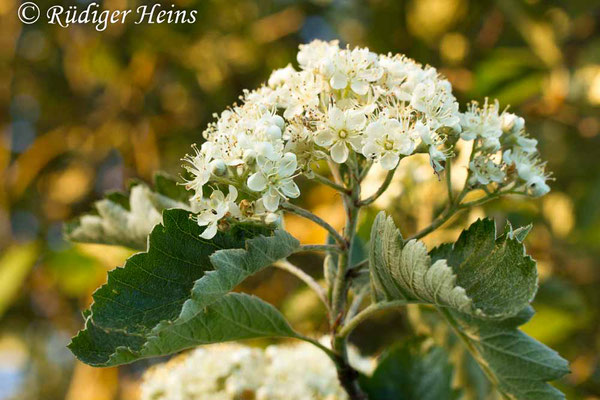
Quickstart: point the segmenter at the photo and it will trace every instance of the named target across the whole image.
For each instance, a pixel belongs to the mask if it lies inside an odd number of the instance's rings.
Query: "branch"
[[[287,201],[281,204],[281,206],[283,209],[312,221],[327,230],[338,243],[345,248],[347,245],[346,241],[332,226],[322,219],[309,211],[302,208],[291,203]]]
[[[352,302],[348,309],[347,316],[346,314],[346,319],[351,319],[357,314],[365,296],[370,292],[370,289],[368,285],[363,288],[357,293],[356,293]]]
[[[377,191],[374,194],[367,198],[358,202],[358,207],[366,206],[369,205],[379,198],[388,188],[392,180],[395,173],[397,167],[392,170],[388,171],[388,172],[384,181]]]
[[[272,265],[276,267],[286,271],[294,275],[301,280],[311,288],[316,293],[327,309],[329,313],[329,306],[325,289],[315,281],[312,277],[296,266],[292,264],[286,260],[279,260]]]
[[[312,344],[320,349],[326,353],[334,363],[337,363],[337,355],[332,351],[328,348],[323,345],[316,340],[306,336],[300,335],[297,338],[304,341]]]
[[[395,308],[409,304],[418,303],[418,301],[404,300],[394,300],[396,301],[391,301],[374,303],[370,305],[355,316],[346,323],[339,332],[337,336],[343,338],[347,337],[358,325],[371,316],[379,311],[391,308]]]
[[[453,215],[460,211],[484,204],[490,201],[501,197],[502,195],[511,194],[525,195],[526,193],[520,191],[510,190],[506,190],[504,191],[497,191],[490,194],[479,199],[464,203],[451,205],[437,218],[429,226],[405,240],[408,241],[414,239],[420,239],[433,231],[449,220]],[[467,192],[464,189],[455,201],[460,202]]]
[[[339,184],[338,184],[323,176],[313,172],[313,179],[338,191],[342,193],[349,193],[349,189]]]

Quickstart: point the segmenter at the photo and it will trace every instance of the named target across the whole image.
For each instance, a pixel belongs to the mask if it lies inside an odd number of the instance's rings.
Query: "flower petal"
[[[349,136],[346,140],[351,146],[354,150],[358,152],[361,148],[363,143],[363,139],[362,135],[351,135],[353,136]]]
[[[207,226],[207,228],[199,236],[205,239],[211,239],[216,235],[217,231],[217,225],[216,221]]]
[[[314,140],[317,145],[324,147],[329,147],[333,143],[334,135],[332,131],[330,130],[322,130],[324,131],[317,132],[317,133]]]
[[[276,211],[279,205],[280,197],[277,193],[273,191],[268,191],[270,192],[265,193],[262,198],[265,209],[269,211],[274,212]]]
[[[354,111],[349,111],[346,120],[346,127],[351,130],[356,131],[362,130],[366,124],[367,120],[365,115],[362,111],[356,110],[352,110]]]
[[[348,84],[348,80],[346,75],[338,71],[332,76],[330,80],[330,84],[333,89],[340,90],[346,88],[347,84]]]
[[[381,146],[380,146],[374,141],[369,141],[363,146],[362,150],[362,154],[366,156],[367,157],[373,157],[381,152]]]
[[[362,80],[354,79],[356,80],[352,80],[351,85],[352,90],[359,95],[364,95],[368,92],[369,86],[369,85],[366,81]]]
[[[296,198],[300,196],[300,191],[296,183],[291,179],[288,179],[283,182],[280,186],[281,191],[287,196],[292,198]]]
[[[344,129],[346,125],[346,118],[344,112],[337,107],[334,106],[329,108],[328,113],[328,125],[332,128],[337,131]]]
[[[343,163],[347,160],[349,153],[349,151],[347,147],[345,142],[341,141],[339,141],[331,147],[330,152],[332,160],[337,163]]]
[[[280,163],[278,170],[278,175],[281,177],[288,177],[294,174],[297,168],[297,159],[294,153],[289,152],[284,154]]]
[[[247,181],[247,184],[250,189],[254,191],[260,192],[264,190],[266,188],[267,184],[267,180],[265,176],[260,172],[256,172],[249,177]]]
[[[388,170],[393,170],[397,165],[399,161],[399,156],[396,154],[392,152],[386,152],[384,156],[382,157],[380,161],[381,165],[382,168]]]
[[[365,133],[369,138],[373,138],[374,139],[382,137],[385,133],[384,127],[382,122],[379,120],[372,122],[366,127]]]

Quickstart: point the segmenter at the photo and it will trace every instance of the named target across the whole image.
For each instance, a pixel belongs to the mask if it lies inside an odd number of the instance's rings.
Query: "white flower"
[[[282,86],[278,89],[278,93],[279,105],[285,109],[283,116],[288,119],[301,115],[305,110],[318,107],[320,102],[319,95],[323,89],[323,83],[320,77],[306,71],[302,71],[292,75],[286,84]]]
[[[481,105],[473,103],[461,114],[450,84],[435,68],[419,64],[403,55],[378,55],[365,48],[340,48],[337,42],[316,41],[300,46],[297,56],[299,70],[290,65],[274,71],[267,82],[255,90],[244,90],[241,101],[222,112],[202,133],[206,141],[200,149],[194,147],[195,154],[184,158],[190,177],[185,186],[194,192],[192,199],[203,202],[203,186],[214,182],[217,186],[226,181],[240,189],[244,181],[258,196],[252,201],[245,199],[241,219],[269,222],[281,217],[277,212],[281,199],[298,197],[300,192],[293,178],[301,174],[310,179],[315,178],[310,163],[328,157],[339,165],[356,156],[360,166],[365,157],[375,160],[378,167],[393,170],[401,158],[411,157],[416,150],[420,153],[428,152],[431,164],[436,172],[441,172],[449,158],[454,157],[453,149],[461,149],[460,140],[476,140],[474,160],[471,166],[473,183],[502,182],[508,177],[507,184],[517,183],[534,196],[549,189],[545,183],[548,177],[537,155],[537,141],[526,134],[522,118],[505,111],[500,114],[498,101]],[[212,216],[206,214],[207,235],[213,231],[222,209],[214,206]]]
[[[502,119],[499,114],[499,105],[497,101],[490,105],[486,99],[483,107],[479,108],[477,102],[472,102],[467,112],[461,115],[461,128],[462,126],[461,138],[465,140],[473,140],[480,137],[483,141],[483,147],[492,151],[497,151],[500,147],[500,143],[499,139],[502,135],[503,131],[502,127],[503,125]]]
[[[184,167],[193,177],[192,179],[185,182],[186,188],[188,190],[193,190],[195,193],[191,200],[199,200],[202,196],[202,189],[205,184],[208,183],[214,168],[214,164],[211,163],[215,154],[215,149],[212,143],[208,142],[204,142],[200,149],[195,145],[191,145],[195,153],[194,155],[186,155],[182,160],[188,163]]]
[[[448,127],[460,131],[460,123],[458,104],[451,92],[451,87],[448,81],[428,79],[423,82],[417,84],[411,97],[410,104],[414,109],[423,113],[423,118],[433,131],[443,127]]]
[[[366,117],[362,111],[352,110],[343,111],[335,106],[331,106],[328,111],[325,126],[316,134],[315,139],[316,144],[329,149],[332,160],[338,163],[343,163],[347,160],[349,153],[349,147],[356,151],[360,151],[362,143],[362,132],[367,121]]]
[[[239,400],[244,399],[267,400],[347,400],[348,396],[338,381],[335,366],[325,353],[311,344],[299,343],[292,345],[273,345],[263,349],[236,344],[222,344],[202,346],[182,356],[177,357],[166,363],[157,365],[146,372],[141,385],[141,400]],[[373,360],[361,356],[356,349],[350,346],[348,355],[351,365],[365,375],[370,375],[374,367]]]
[[[516,115],[512,113],[506,112],[502,112],[501,118],[502,130],[506,133],[518,133],[525,128],[524,127],[525,122],[523,118]]]
[[[423,70],[420,65],[411,60],[399,55],[393,57],[382,55],[379,62],[384,69],[383,83],[399,100],[406,101],[410,101],[415,87],[418,83],[422,81],[426,73]]]
[[[274,87],[282,85],[289,81],[292,77],[297,71],[293,68],[291,64],[288,64],[285,68],[281,68],[274,71],[272,73],[268,80],[268,84],[270,87]]]
[[[503,154],[503,161],[508,165],[514,165],[517,171],[519,178],[525,181],[527,181],[537,174],[538,168],[538,163],[534,155],[532,155],[519,149],[514,149],[512,150],[508,149]]]
[[[297,60],[301,68],[305,70],[313,70],[317,72],[322,71],[324,66],[340,49],[337,41],[326,42],[319,40],[315,40],[308,44],[301,44],[299,47],[299,51],[297,55]]]
[[[550,191],[549,186],[545,183],[548,177],[544,170],[544,164],[532,153],[519,147],[507,150],[503,154],[503,162],[510,166],[514,166],[517,172],[518,178],[525,183],[528,193],[534,197],[538,197],[544,195]]]
[[[414,151],[415,145],[414,135],[410,136],[413,130],[410,126],[409,117],[402,119],[402,124],[399,120],[390,118],[384,116],[370,123],[367,127],[365,133],[365,143],[362,149],[363,154],[380,162],[382,167],[387,170],[391,170],[396,167],[400,159],[400,155],[409,155]]]
[[[528,192],[531,196],[538,197],[542,196],[546,194],[550,191],[550,187],[546,183],[546,178],[542,175],[533,175],[526,183],[526,187],[527,185]]]
[[[200,211],[196,218],[196,220],[199,226],[206,226],[206,228],[200,236],[205,239],[212,239],[217,233],[218,222],[229,213],[235,217],[241,216],[239,208],[235,202],[238,194],[237,189],[233,186],[229,184],[229,192],[226,197],[221,190],[214,190],[208,199],[202,199],[200,202]]]
[[[370,84],[380,79],[383,74],[383,70],[378,63],[378,56],[367,49],[356,48],[352,50],[349,49],[341,50],[325,61],[323,68],[326,76],[329,80],[331,87],[336,90],[342,90],[348,87],[356,94],[362,96],[368,93]]]
[[[505,175],[500,166],[496,164],[493,160],[483,157],[477,157],[469,163],[469,168],[472,173],[470,184],[477,184],[486,185],[492,182],[501,183],[504,179]]]
[[[293,179],[297,168],[297,162],[296,155],[292,153],[285,153],[279,160],[271,160],[262,156],[257,157],[258,171],[248,177],[247,184],[250,189],[257,192],[262,192],[262,199],[265,209],[271,212],[275,212],[279,205],[280,200],[288,197],[293,198],[299,197],[300,193],[299,189]]]

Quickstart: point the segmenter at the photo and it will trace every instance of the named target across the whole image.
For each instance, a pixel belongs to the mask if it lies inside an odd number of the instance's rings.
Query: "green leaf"
[[[501,318],[514,315],[528,305],[534,299],[537,288],[537,271],[535,261],[526,255],[522,242],[529,228],[522,228],[514,231],[508,226],[507,233],[496,238],[496,227],[493,220],[486,219],[476,221],[467,230],[463,231],[455,244],[446,244],[434,249],[430,253],[433,262],[444,259],[453,270],[457,277],[456,283],[464,289],[466,293],[473,301],[474,308],[481,311],[479,315],[496,318]]]
[[[428,255],[423,244],[412,240],[404,243],[391,218],[386,218],[382,212],[376,219],[372,230],[370,260],[372,290],[377,301],[407,299],[436,305],[462,338],[471,353],[493,384],[509,399],[548,400],[564,398],[563,394],[545,382],[564,376],[568,371],[568,363],[554,351],[518,330],[518,326],[527,321],[533,313],[529,305],[535,294],[537,286],[537,273],[534,261],[526,255],[522,242],[529,228],[514,230],[508,226],[503,235],[496,237],[496,227],[492,220],[479,220],[462,233],[454,245],[449,244],[438,247]]]
[[[156,192],[160,194],[169,199],[183,203],[188,203],[190,196],[190,192],[181,184],[175,179],[171,176],[165,173],[161,172],[156,172],[153,178],[154,188]]]
[[[80,360],[91,365],[104,366],[123,364],[140,358],[168,354],[201,344],[268,336],[296,337],[297,335],[274,307],[253,296],[228,292],[248,276],[271,264],[275,260],[286,257],[298,247],[298,242],[288,234],[268,227],[251,224],[232,223],[228,232],[219,232],[211,241],[200,238],[201,228],[191,218],[188,211],[174,209],[165,211],[163,215],[164,225],[156,225],[149,238],[148,252],[136,254],[128,259],[124,267],[110,271],[107,283],[95,292],[93,304],[86,320],[86,328],[75,337],[69,347]]]
[[[507,399],[546,400],[565,399],[565,395],[546,382],[558,379],[569,373],[568,362],[551,349],[520,331],[518,327],[529,320],[533,314],[532,307],[526,307],[513,317],[502,320],[487,320],[459,313],[446,309],[439,309],[456,330],[479,365],[491,381]]]
[[[401,299],[416,300],[427,303],[448,307],[466,312],[474,312],[471,299],[467,296],[464,289],[456,285],[457,277],[444,260],[438,260],[432,263],[425,246],[422,242],[411,240],[404,245],[399,231],[395,226],[393,220],[382,212],[376,218],[372,229],[370,262],[372,286],[376,299],[395,300]]]
[[[132,183],[129,194],[114,192],[107,194],[105,198],[94,203],[95,212],[81,216],[65,225],[65,234],[68,239],[77,242],[119,245],[139,250],[145,250],[147,245],[147,238],[154,226],[161,222],[161,211],[171,208],[189,209],[191,207],[180,190],[186,190],[173,179],[163,174],[155,176],[155,191],[143,183],[137,182]]]
[[[399,400],[450,400],[458,398],[458,393],[452,388],[453,368],[449,362],[447,354],[443,348],[433,345],[432,341],[418,338],[408,341],[391,349],[380,358],[377,368],[371,378],[364,378],[361,384],[371,400],[386,400],[390,399]]]

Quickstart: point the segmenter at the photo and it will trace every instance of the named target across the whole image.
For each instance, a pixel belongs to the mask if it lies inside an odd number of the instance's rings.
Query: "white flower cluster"
[[[363,162],[376,164],[386,170],[395,170],[401,159],[415,153],[428,153],[435,172],[443,171],[446,159],[453,154],[445,143],[453,143],[461,136],[467,140],[477,139],[483,142],[482,148],[491,149],[509,143],[502,137],[504,132],[515,131],[524,143],[530,140],[520,133],[517,118],[508,129],[508,114],[492,117],[493,107],[486,107],[482,110],[473,107],[462,116],[449,82],[430,66],[423,66],[401,55],[378,55],[365,48],[340,48],[337,42],[315,41],[301,46],[297,56],[299,71],[289,65],[273,72],[266,84],[253,91],[245,91],[240,103],[224,111],[203,133],[205,141],[195,154],[186,157],[186,167],[191,176],[186,186],[195,192],[194,200],[198,201],[201,212],[197,222],[207,228],[202,236],[210,239],[216,232],[219,220],[226,215],[242,218],[275,221],[281,202],[301,195],[295,179],[299,175],[312,176],[311,163],[325,158],[337,164]],[[492,181],[506,178],[507,171],[496,171],[491,157],[473,159],[473,167],[478,177]],[[542,165],[533,157],[529,176],[521,175],[535,194],[542,192],[545,184]],[[521,167],[531,153],[522,153],[530,148],[515,142],[507,156]],[[228,195],[222,192],[228,186]]]
[[[461,123],[462,131],[460,136],[464,140],[474,140],[473,152],[469,166],[471,176],[469,184],[486,186],[492,183],[504,186],[513,185],[513,189],[522,189],[532,196],[541,196],[547,193],[550,189],[546,182],[549,176],[545,171],[545,164],[539,157],[536,140],[528,137],[526,132],[524,119],[506,111],[500,113],[498,101],[490,104],[487,99],[481,108],[475,101],[471,103],[467,111],[461,115]]]
[[[200,347],[192,352],[184,359],[176,359],[166,364],[155,367],[145,374],[141,387],[141,400],[234,400],[243,399],[266,400],[344,400],[348,398],[338,382],[336,370],[331,360],[319,349],[309,343],[302,343],[295,345],[275,345],[262,349],[233,344],[223,344]],[[355,350],[350,353],[351,361],[358,361],[356,367],[363,367],[362,373],[370,373],[374,363],[370,360],[359,358]]]

